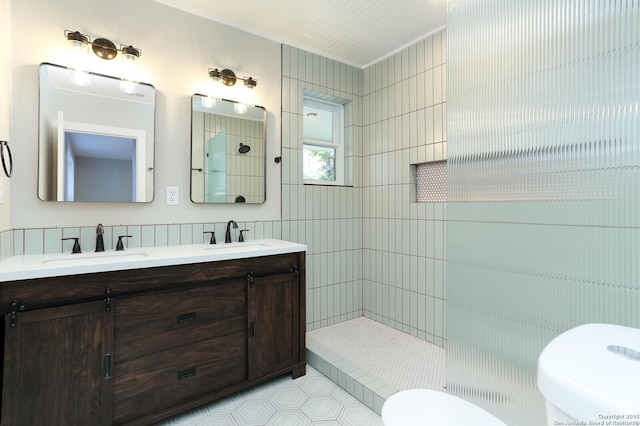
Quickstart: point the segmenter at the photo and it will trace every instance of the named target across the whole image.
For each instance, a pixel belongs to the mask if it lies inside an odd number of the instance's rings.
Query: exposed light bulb
[[[201,98],[201,103],[204,108],[213,108],[217,103],[217,99],[213,98],[209,96],[204,96],[202,97]]]
[[[138,56],[135,50],[136,49],[131,46],[123,48],[122,53],[122,73],[123,77],[120,83],[120,90],[125,93],[129,94],[133,94],[137,93],[137,79],[135,78],[136,66],[135,62]]]
[[[70,81],[74,84],[78,86],[86,86],[90,85],[90,77],[88,72],[76,69],[70,69]]]
[[[218,78],[214,77],[210,86],[210,90],[209,97],[216,99],[220,99],[223,98],[223,94],[226,89],[226,88],[223,84],[220,78]]]
[[[69,42],[70,49],[68,61],[68,68],[71,72],[70,77],[71,82],[79,86],[86,86],[90,84],[90,80],[88,72],[86,70],[86,63],[88,59],[88,38],[78,32],[74,32],[67,35]]]
[[[136,83],[130,80],[121,79],[119,87],[121,92],[128,94],[136,94],[137,92],[137,88]]]
[[[255,88],[257,84],[257,81],[250,77],[244,80],[244,86],[242,89],[242,101],[246,104],[251,106],[255,106],[256,102],[256,97]]]
[[[248,105],[242,102],[238,102],[234,104],[234,110],[236,114],[246,114],[248,110]]]

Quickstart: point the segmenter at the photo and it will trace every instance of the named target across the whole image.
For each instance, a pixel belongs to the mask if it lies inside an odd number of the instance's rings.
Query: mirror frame
[[[199,110],[194,109],[194,103],[199,98],[205,98],[208,96],[197,93],[190,97],[191,123],[190,165],[190,199],[192,203],[199,204],[215,204],[219,205],[226,204],[253,204],[251,205],[263,204],[266,202],[267,194],[266,195],[267,183],[266,169],[267,163],[266,153],[267,145],[267,110],[262,106],[256,105],[248,107],[262,110],[263,116],[262,127],[263,125],[261,141],[263,145],[263,152],[261,166],[263,170],[262,179],[262,185],[263,197],[261,201],[223,201],[204,201],[205,195],[202,201],[194,201],[194,178],[197,173],[203,173],[203,169],[199,167],[194,166],[194,113]],[[218,102],[224,102],[230,105],[240,104],[240,102],[226,99],[217,99]],[[237,118],[242,119],[243,115],[237,114]],[[219,115],[225,114],[215,114],[215,111],[208,114]],[[203,143],[207,142],[203,140]]]
[[[138,154],[136,158],[138,162],[136,169],[145,174],[144,185],[144,199],[139,200],[123,201],[106,199],[100,200],[58,200],[58,189],[52,188],[58,178],[51,175],[55,170],[52,165],[47,166],[45,150],[51,150],[50,146],[45,145],[47,129],[43,129],[43,115],[44,111],[43,98],[42,74],[47,67],[68,71],[68,67],[43,61],[38,68],[38,86],[39,90],[38,105],[38,160],[37,195],[40,200],[46,202],[133,203],[151,203],[155,197],[155,159],[157,99],[156,87],[148,83],[137,82],[136,85],[142,86],[147,90],[151,90],[153,94],[152,103],[145,103],[153,108],[152,114],[144,116],[153,123],[145,129],[123,128],[107,126],[102,121],[98,124],[82,123],[71,123],[78,133],[94,133],[102,137],[106,137],[111,129],[123,130],[123,134],[117,134],[116,138],[130,139],[145,138],[144,157],[142,161]],[[93,72],[86,72],[90,78],[103,78],[120,84],[121,78]],[[133,185],[141,185],[135,180],[131,180],[132,192],[139,194],[141,187],[133,189]],[[92,115],[100,117],[102,112],[99,107],[91,109]],[[93,93],[83,93],[88,96],[100,96]],[[52,86],[51,90],[64,90]],[[147,137],[151,129],[151,138]]]

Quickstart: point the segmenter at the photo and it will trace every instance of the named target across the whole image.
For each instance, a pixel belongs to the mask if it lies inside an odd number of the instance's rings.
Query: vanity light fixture
[[[117,56],[118,52],[122,53],[125,60],[127,60],[126,56],[140,57],[142,53],[141,49],[136,48],[131,45],[120,45],[120,48],[116,47],[114,43],[105,38],[98,38],[92,41],[89,35],[82,34],[78,31],[65,30],[64,34],[66,39],[70,42],[74,49],[85,48],[90,45],[94,54],[102,59],[109,60],[113,59]]]
[[[136,59],[142,55],[142,50],[131,45],[122,45],[118,48],[114,43],[105,38],[98,38],[92,41],[90,36],[76,31],[65,30],[64,34],[71,46],[72,51],[70,61],[68,68],[72,71],[72,81],[78,85],[89,85],[89,79],[88,74],[83,65],[88,53],[88,47],[90,46],[95,55],[104,60],[110,60],[115,58],[119,51],[122,55],[124,74],[128,77],[121,79],[120,90],[125,93],[132,94],[136,93],[135,81],[129,78],[127,78],[135,73],[133,69]]]
[[[217,68],[209,68],[208,71],[209,77],[216,81],[220,82],[226,86],[234,86],[238,80],[243,81],[245,86],[249,85],[253,87],[257,87],[257,81],[251,77],[237,77],[233,71],[229,69],[224,69],[221,71]]]
[[[238,103],[234,104],[234,111],[238,114],[243,114],[247,112],[249,105],[255,105],[255,94],[254,90],[257,85],[257,80],[251,77],[237,77],[235,73],[229,69],[220,70],[217,68],[208,68],[208,74],[213,83],[212,93],[207,97],[202,99],[204,107],[205,102],[209,105],[215,105],[216,99],[225,98],[223,92],[228,92],[230,87],[235,86],[239,79],[243,84],[242,92],[235,96],[227,96],[230,98],[240,98]]]

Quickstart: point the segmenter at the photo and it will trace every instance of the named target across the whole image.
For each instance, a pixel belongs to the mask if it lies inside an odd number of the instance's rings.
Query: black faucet
[[[116,245],[116,251],[123,251],[124,249],[122,238],[130,238],[133,236],[129,235],[121,235],[119,236],[118,237],[118,241]]]
[[[73,239],[74,240],[74,244],[72,250],[72,254],[77,254],[81,253],[81,248],[79,242],[79,237],[70,237],[66,238],[62,238],[61,240],[69,240]]]
[[[102,223],[97,225],[96,234],[96,247],[95,252],[103,252],[105,251],[104,247],[103,232],[104,232]]]
[[[227,224],[226,228],[225,239],[225,243],[230,243],[232,242],[231,238],[230,227],[232,224],[234,229],[237,229],[238,227],[237,223],[233,220],[230,220]]]
[[[211,234],[210,240],[210,244],[216,244],[215,231],[204,231],[203,234]]]

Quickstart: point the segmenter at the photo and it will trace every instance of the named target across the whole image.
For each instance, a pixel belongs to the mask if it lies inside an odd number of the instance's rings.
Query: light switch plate
[[[179,203],[179,187],[175,186],[167,186],[166,189],[166,205],[178,205]]]

